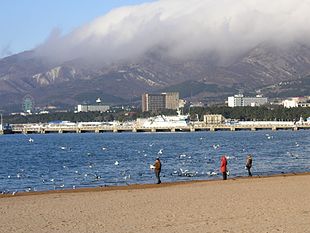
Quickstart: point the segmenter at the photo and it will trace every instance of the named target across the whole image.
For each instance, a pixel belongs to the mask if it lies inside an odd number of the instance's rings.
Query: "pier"
[[[190,123],[189,125],[180,127],[145,127],[133,124],[128,126],[124,125],[101,125],[85,126],[81,126],[77,124],[73,125],[67,125],[57,124],[53,125],[43,124],[18,124],[12,125],[12,134],[37,134],[60,133],[102,133],[111,132],[115,133],[130,132],[138,133],[139,132],[185,132],[208,131],[214,132],[217,131],[247,131],[270,130],[274,131],[281,130],[292,130],[294,131],[310,129],[310,124],[281,124],[277,123],[271,124],[236,124],[232,125],[222,124],[206,124],[202,122],[198,122],[194,123]],[[3,133],[3,131],[0,131],[0,134]]]

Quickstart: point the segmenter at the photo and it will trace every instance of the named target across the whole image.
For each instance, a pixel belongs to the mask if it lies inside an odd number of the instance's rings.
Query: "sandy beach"
[[[254,232],[288,232],[301,233],[310,232],[310,174],[301,174],[248,179],[242,178],[236,179],[181,183],[174,183],[158,185],[136,185],[124,187],[101,188],[31,194],[27,193],[0,197],[0,232],[4,233],[39,232],[156,232]]]

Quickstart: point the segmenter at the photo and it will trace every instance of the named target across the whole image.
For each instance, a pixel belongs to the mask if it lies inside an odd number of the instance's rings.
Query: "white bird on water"
[[[119,162],[118,161],[115,161],[114,165],[117,165],[115,166],[119,165]]]
[[[31,138],[29,138],[29,142],[31,143],[35,141]]]
[[[160,149],[158,153],[158,154],[162,154],[163,153],[163,149]]]

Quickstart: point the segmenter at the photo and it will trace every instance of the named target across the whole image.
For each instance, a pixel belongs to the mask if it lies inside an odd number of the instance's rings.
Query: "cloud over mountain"
[[[36,53],[41,56],[46,56],[53,60],[61,62],[77,58],[85,58],[95,61],[113,61],[136,58],[151,50],[160,48],[167,55],[178,58],[210,53],[218,55],[222,59],[237,55],[265,41],[270,41],[280,45],[292,42],[299,42],[310,46],[310,30],[308,24],[310,20],[310,0],[213,0],[160,0],[155,2],[120,8],[116,9],[86,25],[80,27],[65,36],[58,30],[54,30],[46,41],[36,49]]]

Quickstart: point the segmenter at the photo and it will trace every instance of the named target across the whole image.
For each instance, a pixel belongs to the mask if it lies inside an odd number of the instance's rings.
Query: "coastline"
[[[198,232],[289,232],[300,233],[309,232],[310,222],[310,172],[300,174],[286,174],[264,177],[241,178],[222,180],[183,182],[158,185],[143,185],[120,187],[112,187],[36,193],[29,193],[13,196],[15,198],[0,198],[0,217],[1,232],[5,233],[14,232],[131,232]]]
[[[188,181],[168,182],[164,182],[159,185],[154,183],[155,184],[133,184],[125,186],[101,186],[97,187],[79,188],[75,189],[53,190],[44,191],[30,192],[18,192],[14,195],[10,194],[4,194],[0,195],[0,199],[3,198],[11,198],[23,196],[49,195],[50,194],[71,194],[75,193],[96,192],[121,191],[136,190],[143,190],[148,189],[161,188],[186,185],[204,183],[212,183],[223,182],[222,179],[214,179],[212,180],[192,180]],[[258,176],[260,175],[252,176],[253,177],[244,176],[229,178],[228,176],[228,180],[232,180],[234,181],[239,180],[266,179],[278,177],[302,176],[310,176],[310,172],[305,172],[301,173],[286,173]]]

